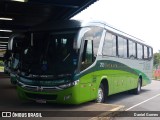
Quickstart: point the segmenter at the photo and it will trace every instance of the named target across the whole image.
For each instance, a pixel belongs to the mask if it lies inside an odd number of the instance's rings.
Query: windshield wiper
[[[70,52],[63,60],[63,62],[70,56]]]

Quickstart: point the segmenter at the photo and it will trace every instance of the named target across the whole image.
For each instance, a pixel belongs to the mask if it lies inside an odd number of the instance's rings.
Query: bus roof
[[[51,23],[47,23],[37,26],[36,26],[28,31],[35,31],[33,32],[40,31],[48,31],[48,30],[50,31],[55,30],[68,29],[79,28],[93,26],[97,26],[105,28],[107,30],[117,34],[124,37],[128,39],[134,40],[135,41],[146,45],[151,47],[150,45],[146,44],[146,42],[138,38],[126,33],[122,31],[117,29],[117,28],[110,25],[103,21],[86,21],[82,22],[84,21],[72,20],[67,20],[63,21],[56,21]]]
[[[110,25],[103,21],[89,21],[91,22],[87,22],[87,23],[82,25],[83,27],[88,26],[98,26],[103,27],[107,30],[113,33],[115,33],[119,35],[124,37],[125,38],[130,39],[135,41],[146,45],[152,47],[150,45],[145,42],[145,41],[138,38],[129,34],[122,31],[118,29],[117,28]]]

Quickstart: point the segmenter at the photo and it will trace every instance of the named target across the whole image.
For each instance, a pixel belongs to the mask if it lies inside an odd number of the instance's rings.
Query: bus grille
[[[25,93],[27,97],[31,98],[32,99],[38,99],[51,100],[56,100],[57,96],[58,95],[51,95],[39,94]]]

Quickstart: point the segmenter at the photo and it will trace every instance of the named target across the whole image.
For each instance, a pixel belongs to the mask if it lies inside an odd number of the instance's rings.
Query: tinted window
[[[114,56],[116,56],[116,36],[110,33],[106,33],[104,44],[103,49],[103,55]]]
[[[84,41],[83,51],[82,59],[81,70],[83,70],[90,66],[95,60],[96,58],[99,46],[99,45],[101,38],[103,30],[103,28],[97,27],[89,27],[87,31],[84,33],[84,37],[82,37],[85,42]]]
[[[138,59],[142,59],[143,57],[143,50],[142,45],[138,44],[137,45],[137,57]]]
[[[34,74],[47,74],[51,75],[66,74],[72,74],[76,68],[78,61],[77,63],[78,56],[77,52],[73,48],[74,39],[77,32],[75,31],[68,32],[70,30],[66,31],[62,31],[59,33],[55,32],[51,33],[50,32],[46,33],[34,33],[33,46],[29,46],[25,48],[23,45],[24,49],[21,53],[21,71],[24,71],[28,73],[30,72]]]
[[[129,58],[136,58],[136,46],[135,42],[129,40]]]
[[[146,46],[144,46],[144,59],[148,59],[148,51]]]
[[[118,53],[119,57],[127,58],[127,40],[121,37],[118,37]]]
[[[101,37],[102,36],[103,28],[97,27],[91,27],[89,31],[86,32],[84,36],[84,40],[93,40],[93,47],[94,55],[96,58],[98,50]]]
[[[91,40],[85,40],[84,47],[83,56],[82,57],[82,61],[81,70],[83,70],[90,66],[93,62],[93,41]]]
[[[149,50],[148,49],[149,53],[149,59],[153,58],[152,57],[152,48],[148,48]]]

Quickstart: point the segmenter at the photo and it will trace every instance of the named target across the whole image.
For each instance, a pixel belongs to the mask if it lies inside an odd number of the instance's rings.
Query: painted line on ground
[[[146,102],[159,96],[160,96],[160,94],[158,94],[148,99],[137,104],[125,110],[126,111],[127,111],[140,105]]]
[[[87,120],[111,120],[109,119],[113,118],[108,116],[113,115],[113,117],[116,113],[114,112],[119,111],[124,111],[124,107],[126,106],[120,105],[109,104],[97,103],[98,104],[106,105],[106,107],[108,106],[112,106],[116,107],[106,111],[102,111],[102,113],[95,117],[93,117]]]

